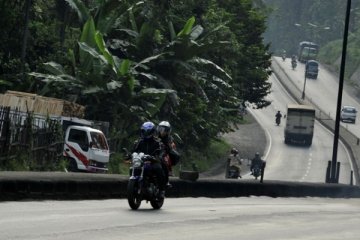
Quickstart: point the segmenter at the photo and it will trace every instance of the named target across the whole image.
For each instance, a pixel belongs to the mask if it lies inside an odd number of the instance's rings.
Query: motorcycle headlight
[[[133,153],[132,156],[132,165],[134,168],[138,168],[141,167],[143,163],[142,158],[145,155],[142,153]]]
[[[133,167],[136,168],[141,167],[142,163],[141,159],[137,158],[133,159]]]

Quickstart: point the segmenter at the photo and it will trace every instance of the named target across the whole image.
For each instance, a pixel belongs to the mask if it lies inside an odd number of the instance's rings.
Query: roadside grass
[[[225,157],[229,151],[231,147],[231,145],[223,140],[219,138],[219,139],[211,141],[209,147],[200,152],[198,151],[192,150],[187,154],[183,156],[179,167],[178,165],[179,170],[190,170],[195,170],[201,172],[205,171],[209,169],[221,159]]]
[[[47,160],[46,156],[41,159],[35,159],[29,152],[20,150],[16,154],[6,158],[1,159],[0,171],[64,171],[65,166],[66,162],[65,159],[61,158],[54,162]]]

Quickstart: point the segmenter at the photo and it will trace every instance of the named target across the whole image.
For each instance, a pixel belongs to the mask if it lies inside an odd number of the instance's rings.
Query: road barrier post
[[[330,183],[330,173],[331,165],[331,161],[328,161],[328,165],[326,171],[326,177],[325,181],[326,183]]]
[[[266,163],[265,161],[262,165],[261,172],[260,184],[261,183],[263,183],[264,171],[265,171]]]
[[[339,183],[339,179],[340,169],[340,162],[337,162],[336,174],[336,178],[334,179],[334,183]]]

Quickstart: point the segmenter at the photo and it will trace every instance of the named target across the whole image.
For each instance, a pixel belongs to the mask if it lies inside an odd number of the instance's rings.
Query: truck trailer
[[[298,143],[303,144],[307,146],[311,146],[314,132],[315,114],[315,110],[311,105],[306,105],[288,104],[287,109],[287,113],[286,126],[284,132],[284,140],[285,144]]]

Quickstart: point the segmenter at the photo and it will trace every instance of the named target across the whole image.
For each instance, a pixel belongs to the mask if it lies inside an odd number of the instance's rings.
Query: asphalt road
[[[320,64],[318,78],[316,79],[311,79],[307,78],[305,86],[305,95],[307,99],[317,105],[322,111],[330,116],[334,121],[336,117],[337,100],[339,85],[339,76],[336,74],[328,70]],[[302,91],[304,88],[304,82],[305,78],[304,76],[305,68],[304,70],[305,65],[302,63],[298,63],[297,67],[294,71],[291,68],[290,58],[287,58],[285,62],[279,57],[273,57],[273,61],[276,61],[283,69],[288,75],[290,79],[296,86],[296,87]],[[355,107],[360,111],[360,103],[351,89],[351,86],[345,85],[342,94],[342,105],[350,105]],[[353,132],[356,136],[360,137],[360,121],[358,121],[354,124],[345,122],[341,122],[341,125]]]
[[[245,239],[261,240],[298,239],[306,240],[319,239],[342,239],[352,240],[359,239],[360,233],[360,199],[297,198],[248,197],[250,198],[227,198],[223,199],[203,198],[189,198],[167,199],[161,210],[152,210],[149,204],[144,203],[138,211],[129,210],[126,200],[80,201],[52,201],[30,202],[5,202],[0,204],[0,239],[42,240],[78,240],[82,239],[91,240],[145,239],[147,240],[169,238],[173,240],[188,239],[206,240]]]
[[[251,110],[256,119],[263,127],[267,133],[268,143],[268,147],[264,157],[267,163],[265,179],[272,180],[301,181],[299,182],[325,182],[326,170],[328,163],[331,158],[332,154],[333,134],[316,121],[314,132],[313,144],[309,147],[298,145],[288,145],[284,144],[284,130],[286,123],[286,118],[283,118],[279,127],[275,123],[275,113],[279,110],[286,115],[287,104],[295,102],[278,81],[274,74],[269,78],[272,85],[272,91],[268,98],[273,104],[264,109]],[[341,170],[339,180],[340,183],[348,184],[350,182],[351,162],[349,154],[343,144],[339,144],[338,153],[338,157],[341,164]]]

